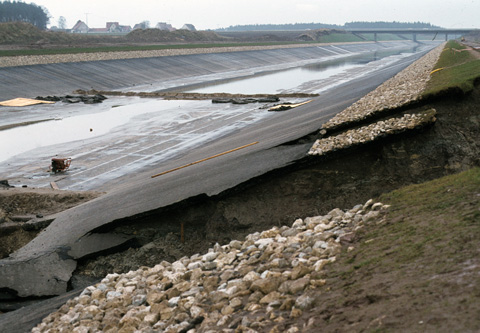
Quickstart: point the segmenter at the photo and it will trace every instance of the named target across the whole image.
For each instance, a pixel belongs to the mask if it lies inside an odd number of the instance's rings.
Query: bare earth
[[[52,215],[93,199],[101,195],[101,193],[88,191],[82,192],[66,191],[50,189],[18,188],[12,188],[0,187],[0,258],[4,258],[30,241],[37,235],[41,228],[25,228],[25,222],[38,222],[39,227],[42,221],[47,221]],[[43,227],[49,222],[44,222]]]

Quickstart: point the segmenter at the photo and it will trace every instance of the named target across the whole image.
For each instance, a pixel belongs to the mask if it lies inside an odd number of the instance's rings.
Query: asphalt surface
[[[319,129],[326,120],[347,107],[423,55],[425,53],[418,53],[379,70],[326,91],[310,103],[286,112],[278,113],[247,126],[236,130],[203,146],[195,147],[164,162],[145,167],[133,174],[120,176],[109,183],[108,192],[99,198],[59,214],[53,223],[36,238],[9,258],[0,261],[0,288],[7,288],[17,291],[19,296],[39,295],[58,295],[66,291],[68,281],[76,265],[75,260],[83,256],[99,251],[96,247],[89,246],[81,247],[83,243],[88,244],[89,233],[96,228],[120,219],[168,206],[199,195],[215,195],[271,170],[286,166],[304,157],[310,145],[283,145]],[[153,175],[215,155],[254,142],[259,143],[246,148],[154,178]]]

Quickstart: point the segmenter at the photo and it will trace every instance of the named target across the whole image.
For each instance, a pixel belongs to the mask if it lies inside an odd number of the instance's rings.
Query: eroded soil
[[[383,224],[367,227],[357,234],[355,241],[344,247],[344,251],[335,264],[328,267],[325,273],[326,285],[315,292],[316,306],[300,319],[306,323],[313,318],[314,323],[307,332],[386,331],[432,332],[477,332],[480,328],[480,284],[478,278],[480,274],[480,246],[478,242],[480,235],[480,168],[468,171],[466,176],[440,179],[431,183],[408,187],[397,192],[386,194],[380,198],[384,203],[392,204],[392,208]]]
[[[437,124],[421,132],[382,142],[375,143],[357,150],[331,156],[327,158],[307,158],[288,168],[278,170],[248,182],[215,197],[201,197],[126,220],[116,226],[110,226],[114,232],[137,236],[137,248],[131,248],[121,253],[80,261],[76,274],[98,277],[102,277],[111,271],[124,272],[135,269],[142,265],[151,266],[162,260],[176,260],[185,255],[204,252],[216,242],[223,244],[251,233],[272,227],[289,224],[297,218],[324,214],[336,207],[348,209],[359,203],[409,184],[421,183],[480,165],[480,116],[476,106],[480,101],[479,89],[469,96],[441,100],[419,108],[434,107],[437,111]],[[181,242],[181,227],[184,223],[184,243]]]
[[[101,195],[99,192],[77,192],[48,189],[16,188],[9,188],[4,186],[0,186],[0,258],[6,257],[11,253],[25,245],[37,235],[49,222],[54,214],[65,210],[93,199]],[[25,223],[30,223],[28,229]]]

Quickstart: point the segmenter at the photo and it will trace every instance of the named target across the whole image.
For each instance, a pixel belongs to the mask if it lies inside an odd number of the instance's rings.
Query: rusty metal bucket
[[[70,166],[71,162],[71,158],[52,158],[51,167],[51,171],[55,173],[62,172],[64,172],[68,170]]]

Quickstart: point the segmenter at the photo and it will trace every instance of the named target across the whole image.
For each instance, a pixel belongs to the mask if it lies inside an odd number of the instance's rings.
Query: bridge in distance
[[[379,34],[391,34],[396,35],[403,39],[417,41],[417,36],[430,36],[424,39],[434,40],[444,36],[445,40],[452,38],[457,38],[461,36],[465,36],[471,33],[480,33],[480,29],[443,29],[440,28],[436,29],[346,29],[345,32],[353,34],[364,40],[371,40],[371,36],[364,36],[373,34],[375,42],[377,42],[377,38]],[[277,34],[289,38],[297,38],[300,33],[305,32],[305,30],[288,30],[283,31],[275,30],[268,31],[264,30],[254,30],[252,31],[226,31],[216,32],[219,34],[226,37],[234,37],[241,38],[247,35],[251,37],[256,36],[262,36],[266,34],[270,34],[274,35]]]
[[[464,36],[471,33],[476,32],[480,32],[480,29],[347,29],[346,31],[364,39],[363,34],[374,34],[374,39],[376,43],[378,34],[392,34],[397,35],[402,37],[405,35],[413,35],[413,41],[417,41],[417,35],[427,35],[434,36],[433,39],[434,39],[439,35],[445,35],[445,40],[449,40],[449,35],[460,36]]]

